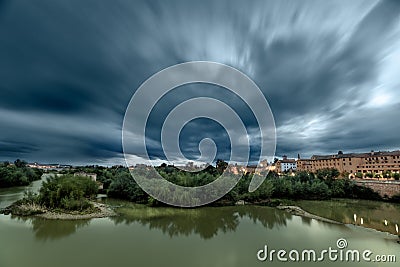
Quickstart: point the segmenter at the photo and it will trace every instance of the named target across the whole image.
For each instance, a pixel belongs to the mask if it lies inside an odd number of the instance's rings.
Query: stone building
[[[381,174],[386,172],[399,173],[400,169],[400,151],[384,152],[376,152],[372,151],[367,153],[351,153],[345,154],[339,151],[339,153],[334,155],[315,155],[308,159],[299,159],[297,162],[297,170],[314,172],[320,169],[329,168],[334,168],[343,173],[348,173],[351,175],[355,175],[358,173],[365,175],[368,173],[377,174]]]

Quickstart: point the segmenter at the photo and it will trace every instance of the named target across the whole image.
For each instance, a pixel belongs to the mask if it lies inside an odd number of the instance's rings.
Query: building
[[[70,169],[73,167],[70,165],[52,164],[40,164],[36,162],[34,163],[28,163],[27,166],[31,168],[33,168],[40,169],[45,171],[49,170],[50,171],[60,171],[66,169]]]
[[[295,159],[288,159],[287,156],[283,156],[283,158],[282,160],[278,160],[275,165],[276,165],[276,170],[279,172],[296,171],[297,169],[297,163]]]
[[[399,173],[400,169],[400,151],[384,152],[376,152],[372,151],[367,153],[351,153],[345,154],[339,150],[338,154],[332,155],[315,155],[308,159],[299,159],[297,163],[297,170],[304,171],[315,172],[320,169],[329,168],[335,168],[341,173],[348,173],[349,175],[354,177],[357,173],[365,175],[369,173],[374,174],[382,174],[386,172]]]
[[[275,166],[269,164],[267,160],[261,160],[258,165],[246,165],[230,164],[227,166],[227,170],[229,173],[238,174],[245,174],[247,173],[252,174],[256,173],[257,174],[264,172],[275,170]]]

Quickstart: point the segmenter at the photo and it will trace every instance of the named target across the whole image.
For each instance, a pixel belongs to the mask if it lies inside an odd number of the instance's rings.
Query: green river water
[[[364,220],[364,226],[379,228],[382,232],[353,225],[337,225],[291,215],[275,208],[255,206],[207,207],[194,209],[152,208],[120,201],[108,200],[109,204],[121,206],[118,211],[121,215],[117,217],[74,221],[47,220],[38,218],[23,218],[0,215],[0,267],[18,267],[29,266],[33,267],[110,266],[162,266],[166,267],[195,266],[373,266],[397,266],[400,259],[400,244],[396,243],[397,236],[385,232],[393,232],[394,224],[399,222],[400,211],[398,205],[376,202],[342,200],[317,202],[313,201],[300,201],[299,205],[311,212],[348,223],[352,223],[354,213]],[[397,263],[365,261],[356,262],[334,261],[327,258],[321,262],[283,262],[276,259],[263,261],[257,260],[257,252],[267,244],[269,250],[295,250],[314,249],[317,253],[330,247],[337,249],[336,241],[341,238],[347,239],[347,249],[369,250],[373,252],[371,259],[378,255],[395,255]],[[4,207],[22,197],[25,187],[0,189],[0,207]],[[39,188],[41,181],[36,181],[29,188],[34,191]],[[387,226],[382,222],[385,218],[388,222]]]

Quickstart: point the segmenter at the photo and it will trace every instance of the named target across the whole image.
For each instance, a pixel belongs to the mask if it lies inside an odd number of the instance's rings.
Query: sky
[[[32,162],[76,164],[95,164],[108,165],[124,163],[121,141],[122,122],[130,100],[139,86],[155,73],[175,64],[191,61],[212,61],[232,66],[247,75],[258,85],[268,102],[274,117],[276,128],[276,156],[309,157],[314,154],[332,154],[338,151],[354,152],[400,149],[400,5],[398,0],[309,1],[305,0],[279,1],[197,1],[63,0],[0,0],[0,161],[22,159]],[[160,130],[163,121],[174,106],[185,100],[200,96],[213,97],[231,105],[245,123],[251,143],[251,162],[259,155],[258,133],[254,129],[255,120],[248,108],[238,97],[220,87],[204,84],[193,84],[177,88],[162,98],[153,111],[146,129],[146,142],[151,159],[161,160],[165,159],[160,141]],[[199,142],[205,138],[213,139],[217,147],[217,156],[223,158],[229,155],[230,145],[226,130],[213,120],[199,119],[190,122],[184,127],[179,138],[183,153],[189,160],[199,157]]]

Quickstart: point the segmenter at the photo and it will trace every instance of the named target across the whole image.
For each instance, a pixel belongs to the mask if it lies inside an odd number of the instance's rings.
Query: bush
[[[391,178],[392,174],[390,171],[387,171],[383,172],[383,178]]]
[[[368,174],[367,172],[365,176],[369,178],[373,178],[374,176],[374,174],[370,172],[368,172]]]
[[[61,201],[61,207],[66,210],[73,211],[82,211],[93,207],[93,205],[84,198],[77,199],[65,197]]]
[[[38,200],[40,204],[52,209],[57,208],[68,210],[77,210],[82,211],[92,206],[87,199],[93,197],[97,194],[98,187],[96,183],[87,177],[68,175],[64,175],[62,176],[53,176],[43,183],[39,193]]]

